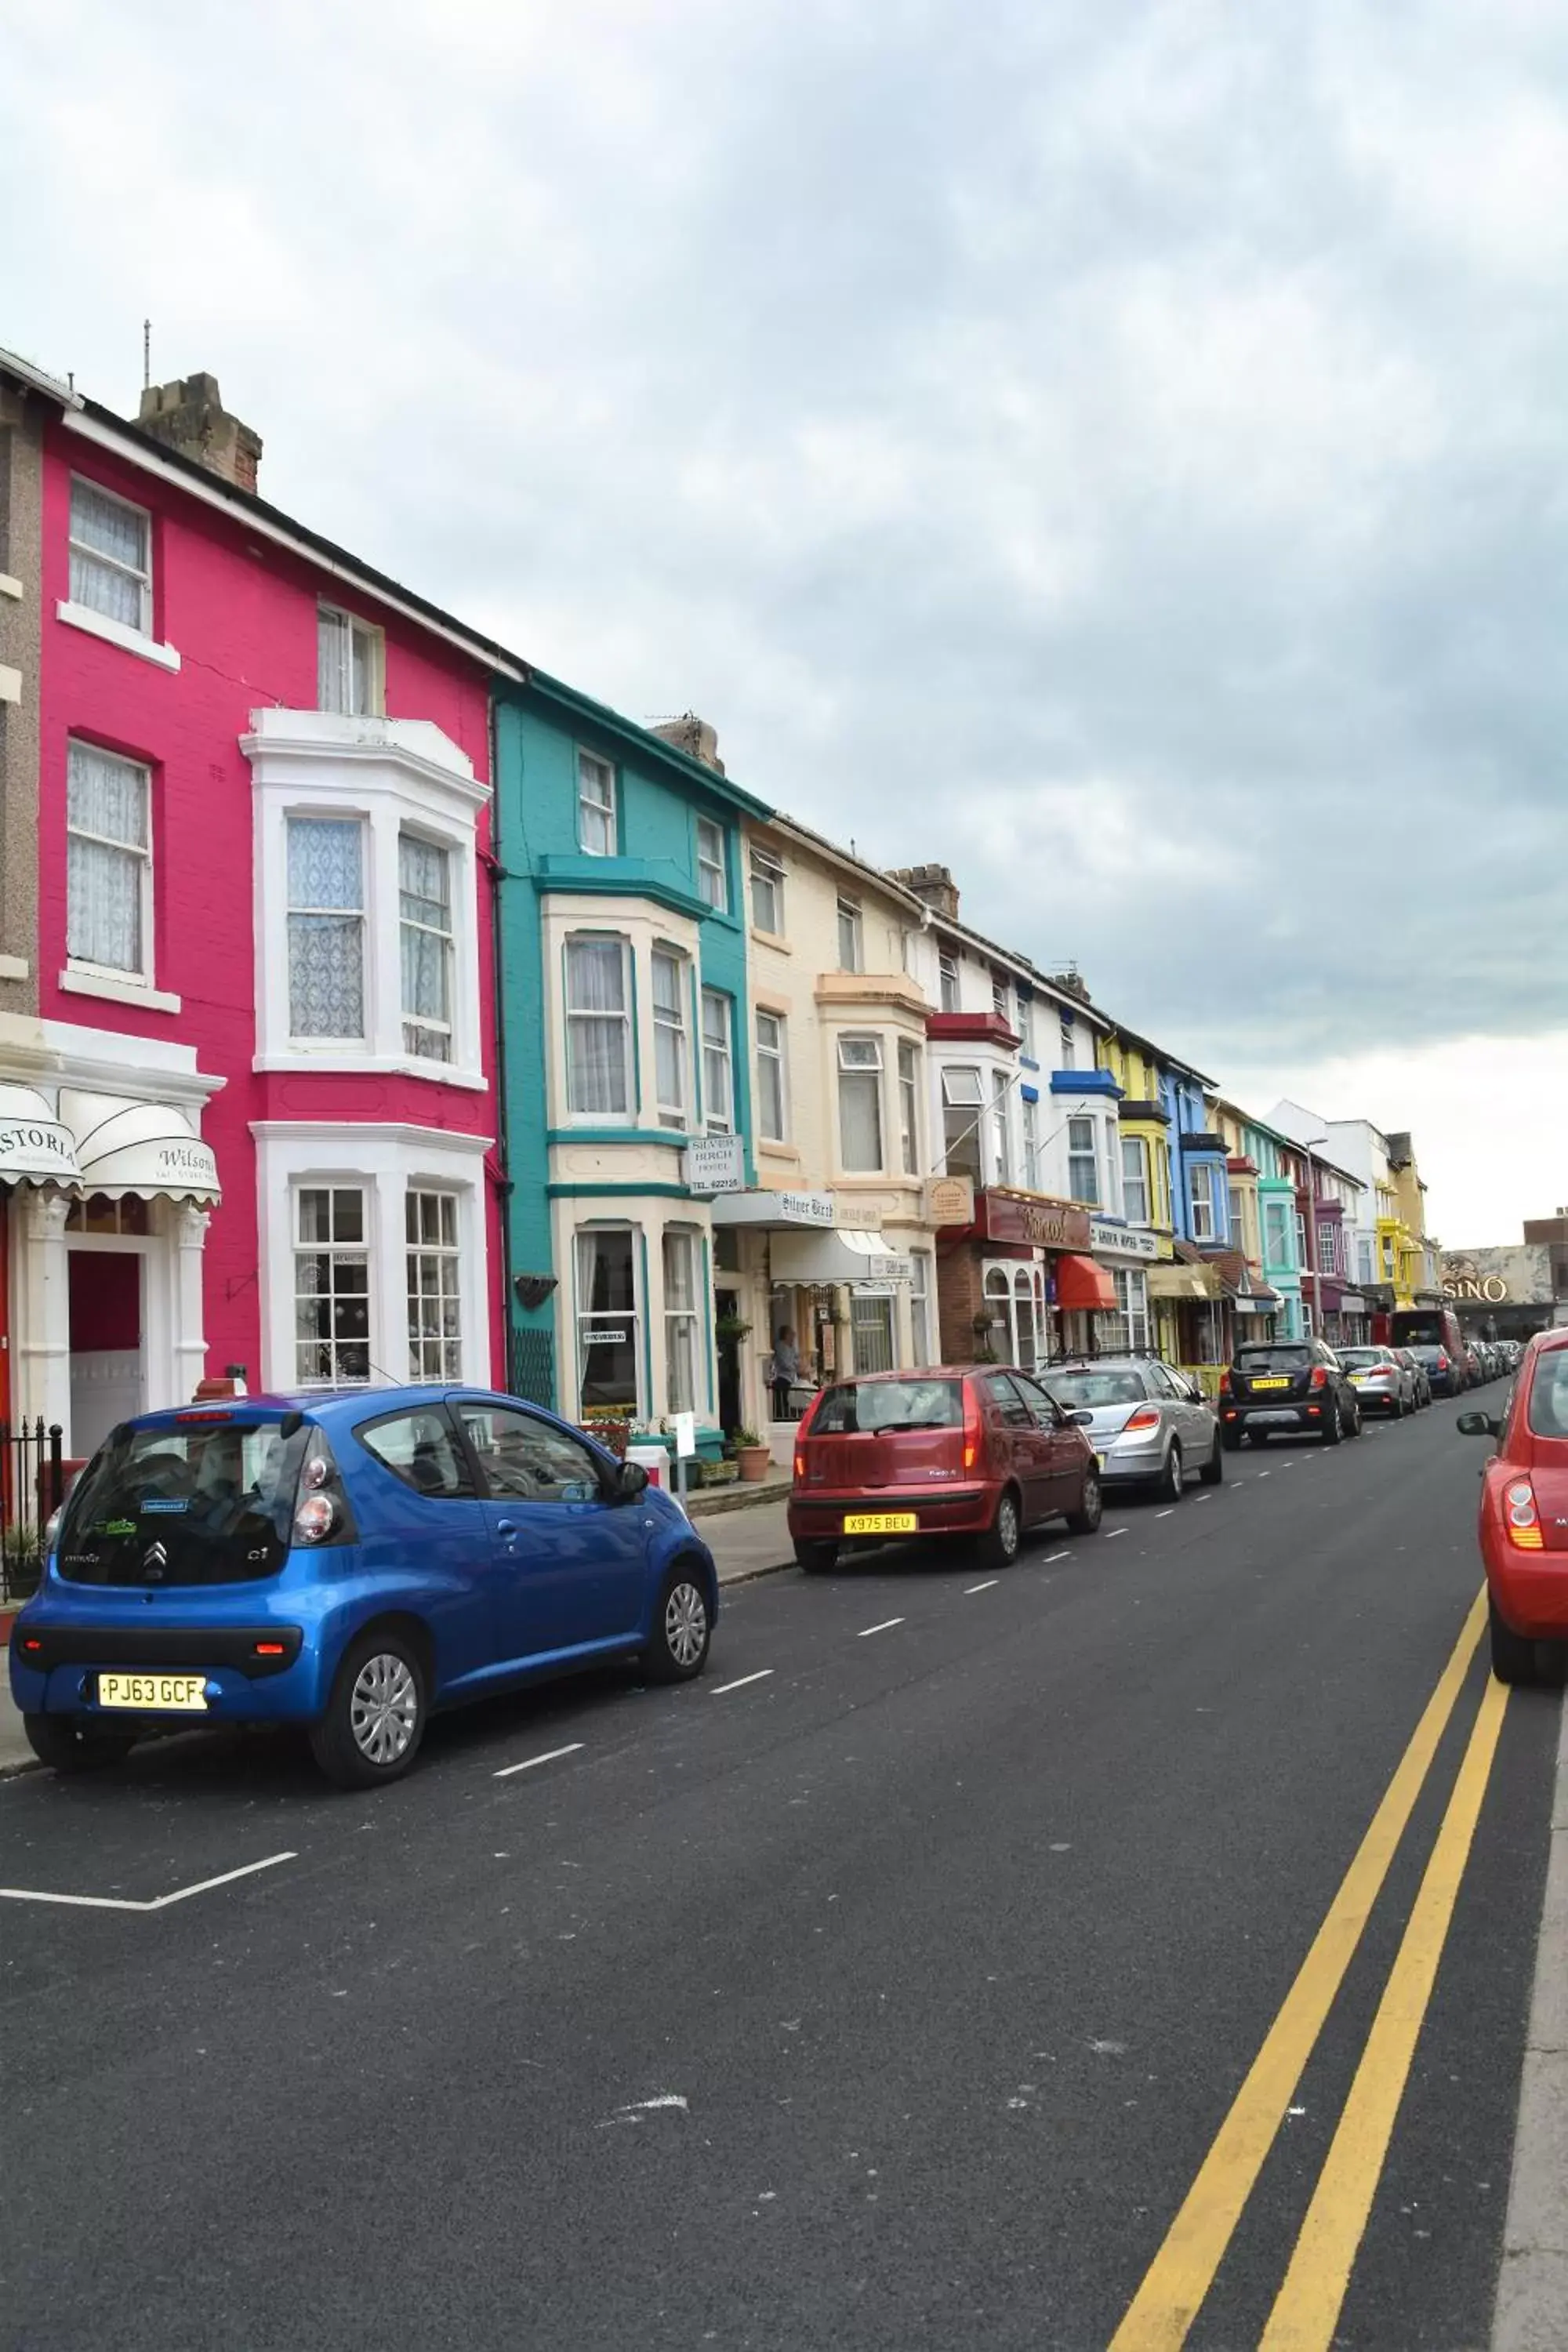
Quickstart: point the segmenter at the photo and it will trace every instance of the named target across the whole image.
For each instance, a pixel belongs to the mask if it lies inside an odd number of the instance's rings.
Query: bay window
[[[1022,1181],[1026,1188],[1037,1191],[1039,1187],[1039,1105],[1037,1096],[1026,1094],[1022,1097],[1022,1110],[1024,1142],[1024,1163]]]
[[[1188,1179],[1193,1237],[1196,1242],[1211,1241],[1215,1238],[1215,1171],[1208,1164],[1200,1162],[1191,1169]]]
[[[668,1409],[671,1413],[697,1410],[700,1332],[698,1307],[700,1293],[698,1276],[699,1237],[689,1231],[667,1227],[663,1236],[662,1249]]]
[[[1095,1121],[1091,1116],[1071,1117],[1068,1123],[1069,1195],[1075,1202],[1097,1206],[1100,1200],[1100,1181]]]
[[[296,1221],[293,1268],[294,1282],[295,1379],[305,1386],[361,1384],[370,1381],[370,1263],[364,1192],[357,1187],[302,1187],[295,1195]]]
[[[414,1382],[458,1381],[462,1376],[461,1290],[458,1246],[458,1202],[451,1192],[410,1188],[405,1195],[406,1293],[410,1380]]]
[[[289,1028],[292,1038],[358,1041],[365,1036],[363,825],[358,818],[289,817],[287,825]]]
[[[1151,1223],[1148,1151],[1146,1141],[1139,1137],[1122,1137],[1121,1146],[1122,1171],[1123,1213],[1129,1224],[1147,1225]]]
[[[400,947],[402,990],[403,1039],[406,1051],[416,1058],[449,1063],[453,1050],[452,993],[453,940],[449,854],[445,848],[405,832],[399,835]]]
[[[903,1173],[913,1176],[920,1174],[919,1109],[919,1054],[914,1043],[900,1039],[898,1047],[898,1072],[900,1158]]]
[[[152,981],[153,887],[150,769],[72,738],[68,746],[67,850],[68,866],[67,961],[133,981]]]
[[[1011,1160],[1009,1126],[1009,1095],[1011,1080],[1003,1071],[993,1071],[991,1117],[993,1158],[995,1182],[1004,1186],[1011,1182]]]
[[[978,1189],[985,1184],[980,1132],[985,1103],[979,1068],[961,1066],[945,1068],[942,1074],[943,1117],[944,1170],[950,1175],[968,1175]]]
[[[652,956],[652,990],[657,1101],[659,1125],[679,1129],[686,1126],[688,1108],[688,1042],[686,1022],[686,965],[683,958],[664,950],[655,950]]]
[[[565,956],[567,1109],[574,1115],[625,1116],[631,1108],[629,990],[626,944],[619,939],[584,937],[567,940]]]
[[[845,1172],[880,1172],[883,1167],[881,1096],[881,1043],[877,1037],[840,1036],[837,1047],[840,1164]]]
[[[575,1237],[576,1309],[579,1362],[579,1399],[584,1412],[596,1407],[636,1414],[637,1408],[638,1314],[635,1266],[636,1234],[630,1227],[589,1227],[579,1230]]]
[[[707,1129],[711,1132],[732,1132],[734,1125],[734,1098],[732,1056],[732,1000],[720,992],[704,989],[701,995],[703,1089]]]

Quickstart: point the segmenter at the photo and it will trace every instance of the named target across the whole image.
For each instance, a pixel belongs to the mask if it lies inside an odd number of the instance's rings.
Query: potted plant
[[[735,1453],[742,1483],[761,1483],[765,1477],[771,1464],[771,1452],[767,1444],[762,1441],[755,1430],[742,1426],[734,1433]]]
[[[721,1315],[715,1318],[714,1329],[716,1341],[721,1345],[740,1343],[749,1336],[752,1328],[751,1322],[737,1315]]]

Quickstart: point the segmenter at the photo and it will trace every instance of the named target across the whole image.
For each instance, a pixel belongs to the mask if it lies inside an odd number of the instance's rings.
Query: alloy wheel
[[[419,1696],[415,1677],[405,1659],[395,1653],[375,1654],[365,1661],[355,1679],[350,1703],[350,1725],[355,1746],[369,1762],[382,1768],[396,1762],[405,1754],[415,1735],[419,1711]]]
[[[1020,1530],[1017,1505],[1011,1495],[1005,1493],[998,1506],[995,1522],[995,1532],[998,1548],[1005,1559],[1011,1559],[1019,1549]]]
[[[700,1591],[691,1582],[683,1580],[671,1587],[665,1607],[664,1626],[666,1643],[672,1659],[682,1668],[690,1668],[700,1658],[707,1637],[708,1624],[706,1606]]]

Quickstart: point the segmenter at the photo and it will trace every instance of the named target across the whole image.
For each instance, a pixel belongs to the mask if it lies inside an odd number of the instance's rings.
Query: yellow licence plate
[[[1289,1388],[1290,1382],[1288,1377],[1266,1377],[1252,1379],[1251,1387],[1253,1391],[1276,1391]]]
[[[164,1712],[205,1712],[205,1675],[100,1673],[98,1677],[98,1700],[100,1707]]]
[[[847,1536],[860,1535],[885,1535],[914,1533],[918,1526],[918,1517],[914,1511],[848,1514],[844,1520],[844,1532]]]

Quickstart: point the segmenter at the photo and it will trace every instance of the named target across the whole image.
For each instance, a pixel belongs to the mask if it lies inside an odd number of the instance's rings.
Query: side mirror
[[[1093,1423],[1093,1415],[1090,1411],[1081,1409],[1076,1410],[1067,1416],[1069,1424],[1083,1427],[1091,1427]]]
[[[643,1464],[623,1461],[620,1465],[615,1486],[616,1498],[620,1501],[630,1501],[641,1496],[649,1485],[648,1474]]]
[[[1470,1410],[1458,1414],[1456,1424],[1458,1433],[1467,1436],[1500,1437],[1502,1431],[1502,1422],[1480,1411]]]

